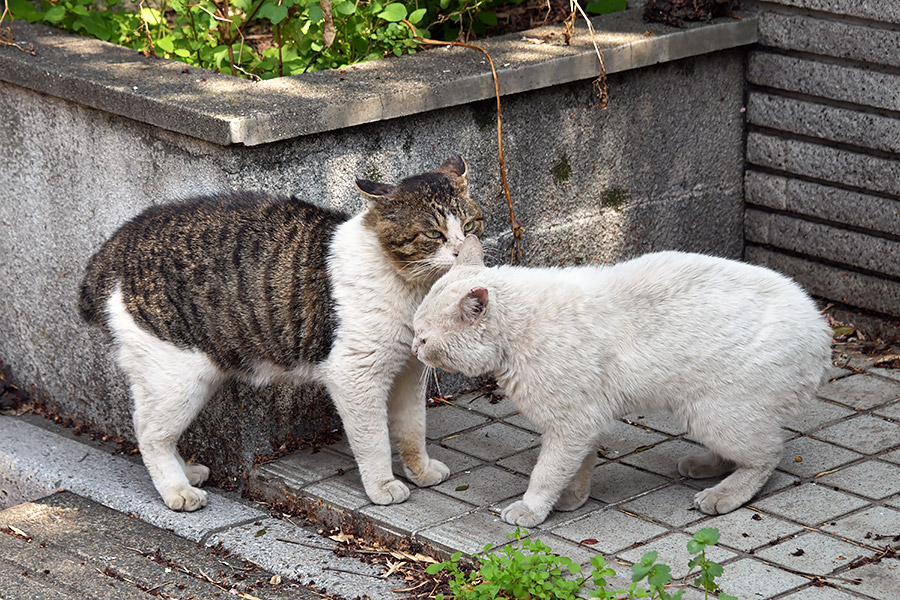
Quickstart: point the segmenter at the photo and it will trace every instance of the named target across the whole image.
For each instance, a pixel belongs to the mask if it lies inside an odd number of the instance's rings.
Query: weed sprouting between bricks
[[[518,528],[507,537],[514,539],[498,552],[492,552],[493,546],[489,543],[475,557],[479,564],[478,568],[470,570],[460,566],[461,552],[454,553],[449,560],[428,566],[427,572],[433,575],[445,570],[449,576],[448,585],[455,600],[523,599],[562,600],[574,600],[586,585],[594,584],[589,597],[607,600],[619,599],[680,600],[686,590],[670,591],[666,588],[672,580],[669,566],[657,562],[657,552],[648,552],[632,568],[632,583],[625,589],[609,589],[608,579],[617,575],[600,553],[591,558],[592,571],[589,576],[583,576],[579,565],[569,558],[552,553],[550,547],[536,539],[531,539],[527,531]],[[693,583],[705,591],[706,598],[711,593],[718,593],[719,600],[737,600],[737,598],[722,593],[716,580],[723,572],[723,567],[707,557],[706,549],[717,543],[720,535],[716,528],[708,528],[697,531],[686,546],[691,556],[689,569],[700,569]],[[435,600],[444,600],[444,594],[438,594]]]

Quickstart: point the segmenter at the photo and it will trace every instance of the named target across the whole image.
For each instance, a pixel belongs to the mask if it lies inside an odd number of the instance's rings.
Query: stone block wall
[[[771,0],[759,3],[759,46],[748,56],[748,128],[745,182],[745,259],[751,262],[766,265],[791,275],[815,295],[883,316],[900,317],[900,3],[895,0]]]

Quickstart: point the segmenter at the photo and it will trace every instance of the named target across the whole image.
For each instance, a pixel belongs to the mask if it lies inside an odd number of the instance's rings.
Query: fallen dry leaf
[[[879,358],[874,362],[874,366],[879,368],[894,369],[900,369],[900,355],[894,354],[889,354]]]

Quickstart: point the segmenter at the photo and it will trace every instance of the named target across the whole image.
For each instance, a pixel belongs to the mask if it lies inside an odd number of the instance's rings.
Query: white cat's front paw
[[[729,513],[743,504],[747,499],[742,496],[730,493],[726,490],[719,490],[715,486],[699,492],[694,496],[693,503],[694,507],[706,514],[713,515]]]
[[[528,506],[524,501],[520,500],[504,508],[501,513],[501,518],[507,523],[528,528],[538,525],[546,519],[548,512],[540,513]]]
[[[418,474],[414,473],[404,465],[404,470],[408,478],[418,486],[423,487],[433,486],[442,482],[448,478],[450,474],[450,469],[443,462],[433,459],[429,459],[427,466]]]
[[[184,472],[191,486],[198,486],[204,483],[208,478],[210,473],[210,469],[203,465],[191,463],[187,463],[184,467]]]
[[[403,502],[408,499],[410,492],[408,487],[397,479],[392,480],[380,485],[375,489],[366,491],[372,502],[379,505],[385,505]]]
[[[207,505],[207,492],[193,487],[185,486],[171,491],[163,495],[163,499],[168,507],[174,511],[193,512]]]

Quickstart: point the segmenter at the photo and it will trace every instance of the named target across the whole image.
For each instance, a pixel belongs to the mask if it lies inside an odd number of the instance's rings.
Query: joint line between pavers
[[[254,517],[238,521],[233,523],[210,529],[200,537],[197,543],[203,546],[206,546],[208,541],[213,537],[223,532],[250,524],[260,520],[261,517],[258,515]]]

